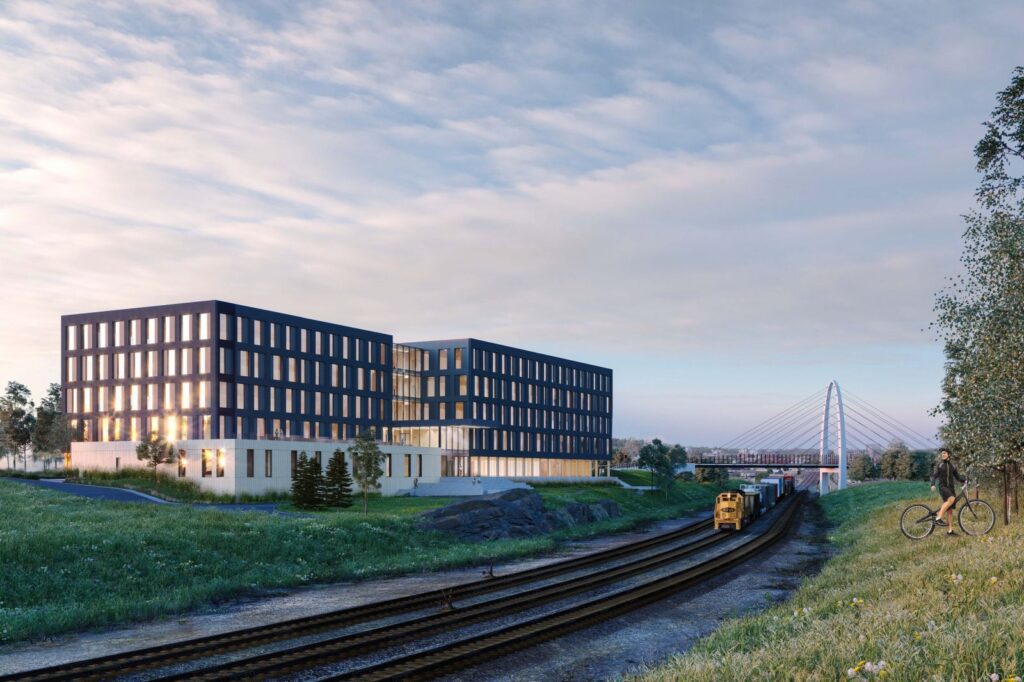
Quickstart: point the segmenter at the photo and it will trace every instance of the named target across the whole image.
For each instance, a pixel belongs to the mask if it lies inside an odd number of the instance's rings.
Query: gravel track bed
[[[612,584],[596,588],[585,594],[571,595],[563,599],[497,619],[470,625],[359,657],[283,677],[281,679],[305,682],[377,664],[436,647],[449,644],[463,638],[491,632],[578,605],[659,579],[701,563],[753,539],[751,534],[744,532],[695,554],[650,571],[624,579]],[[759,531],[765,530],[777,514],[777,510],[758,520],[753,527]],[[696,538],[687,538],[691,543]],[[714,531],[700,536],[711,535]]]
[[[399,624],[439,612],[437,608],[426,609],[335,629],[302,637],[267,643],[254,647],[212,656],[199,661],[186,661],[174,665],[127,675],[120,678],[126,682],[147,682],[169,675],[193,671],[268,653],[286,650],[295,647],[324,641],[337,637],[363,632],[383,626]],[[506,589],[457,600],[455,607],[462,608],[573,580],[594,573],[595,566],[580,568],[565,574],[510,587]],[[681,548],[715,534],[712,530],[604,561],[597,565],[602,571],[607,570],[672,549]],[[678,565],[690,565],[676,562],[654,572],[649,572],[591,592],[587,595],[577,597],[577,601],[585,601],[587,596],[603,595],[622,587],[634,585],[645,576],[666,574],[678,569]],[[525,612],[530,615],[549,613],[560,608],[561,601],[552,603],[554,608]],[[404,646],[410,653],[423,647],[413,643]],[[451,632],[463,635],[470,629],[459,629]],[[443,638],[437,644],[448,642],[452,638]],[[508,625],[519,620],[507,619]],[[703,551],[694,556],[704,556]]]

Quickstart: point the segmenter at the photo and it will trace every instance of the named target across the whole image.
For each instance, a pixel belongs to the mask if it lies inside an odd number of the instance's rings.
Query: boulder
[[[561,509],[547,510],[540,495],[530,489],[515,489],[498,493],[460,501],[447,506],[421,513],[416,524],[421,529],[448,532],[464,540],[477,541],[528,537],[595,521],[601,521],[622,515],[614,501],[606,500],[591,504],[571,503]]]

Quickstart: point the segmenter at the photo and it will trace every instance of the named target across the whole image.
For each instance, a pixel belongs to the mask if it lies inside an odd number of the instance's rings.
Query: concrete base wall
[[[322,466],[325,472],[330,458],[337,448],[344,452],[351,473],[351,458],[347,451],[352,441],[331,442],[229,439],[178,440],[174,448],[185,453],[185,476],[179,476],[178,462],[160,466],[158,470],[166,475],[195,483],[200,489],[219,494],[236,495],[259,495],[275,492],[289,492],[291,488],[291,452],[305,453],[311,458],[320,451]],[[385,463],[385,476],[380,479],[380,491],[384,496],[410,492],[417,484],[438,482],[441,477],[441,449],[379,444],[380,450],[391,458],[391,477],[387,476],[387,467]],[[121,441],[117,442],[85,442],[72,444],[71,467],[81,470],[113,471],[128,468],[144,468],[146,464],[137,458],[135,450],[138,442]],[[203,454],[206,450],[210,459],[209,475],[203,476]],[[248,476],[248,453],[253,450],[253,476]],[[405,455],[409,455],[411,475],[406,476]],[[266,465],[268,450],[271,464],[268,476]],[[422,459],[422,476],[419,471],[419,455]],[[217,465],[223,457],[223,469]]]

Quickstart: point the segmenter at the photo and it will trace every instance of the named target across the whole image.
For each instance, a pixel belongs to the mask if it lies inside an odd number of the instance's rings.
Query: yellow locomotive
[[[758,516],[760,511],[759,496],[755,494],[747,494],[742,491],[721,492],[717,497],[714,510],[714,528],[717,530],[723,527],[728,527],[738,531],[751,522]]]

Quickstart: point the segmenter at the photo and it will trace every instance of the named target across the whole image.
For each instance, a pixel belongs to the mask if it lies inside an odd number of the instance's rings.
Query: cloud
[[[622,350],[657,359],[686,382],[681,353],[727,374],[737,358],[789,370],[812,355],[887,391],[887,370],[857,368],[850,360],[861,347],[932,349],[925,333],[933,293],[956,263],[961,213],[970,207],[973,141],[992,100],[1015,64],[1020,9],[1008,2],[964,11],[943,2],[877,16],[870,4],[718,7],[702,12],[686,6],[524,3],[501,7],[451,4],[297,3],[286,12],[253,3],[46,4],[14,1],[0,6],[0,294],[0,380],[23,377],[38,391],[57,374],[58,315],[77,311],[216,297],[391,332],[399,339],[471,335],[589,358],[642,382],[660,373]],[[617,397],[629,425],[640,425],[649,400],[632,388]],[[658,414],[694,406],[662,389]],[[938,367],[920,370],[913,385],[937,387]],[[706,393],[717,380],[702,376]]]

